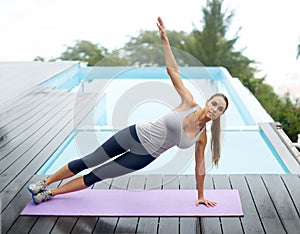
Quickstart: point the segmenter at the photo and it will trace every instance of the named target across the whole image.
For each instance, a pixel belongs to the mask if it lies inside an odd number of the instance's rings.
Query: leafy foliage
[[[161,41],[158,35],[157,31],[140,31],[140,34],[136,37],[131,37],[129,42],[125,46],[125,50],[129,53],[132,64],[137,65],[155,65],[164,66],[164,60],[163,51],[161,48]],[[184,32],[168,31],[168,37],[170,42],[173,47],[179,49],[183,49],[183,45],[185,41],[186,35]],[[175,55],[176,59],[179,65],[183,65],[186,61],[181,61],[181,59]]]
[[[46,60],[44,58],[40,56],[36,56],[34,59],[35,62],[43,62]]]
[[[292,141],[296,142],[298,137],[297,136],[300,132],[300,104],[299,99],[297,99],[295,104],[291,102],[291,98],[290,98],[289,94],[286,94],[282,102],[284,104],[277,110],[278,112],[278,118],[283,128]]]
[[[86,40],[77,40],[75,46],[67,46],[66,51],[62,53],[60,57],[58,59],[69,61],[79,61],[86,62],[88,66],[92,66],[96,64],[103,59],[106,54],[107,54],[107,50],[103,47],[98,46],[98,45]]]
[[[267,111],[272,117],[276,121],[281,123],[282,127],[286,133],[293,142],[297,141],[297,136],[300,132],[300,103],[298,98],[295,103],[292,102],[289,94],[287,94],[281,98],[276,94],[271,86],[263,83],[258,86],[256,92],[256,97]]]
[[[204,26],[202,30],[194,29],[190,36],[190,41],[194,41],[186,46],[186,50],[202,62],[205,66],[222,66],[228,69],[232,76],[238,77],[245,86],[253,93],[255,93],[256,86],[262,83],[263,79],[258,79],[254,77],[256,70],[252,65],[256,63],[242,54],[242,51],[236,51],[234,48],[235,44],[239,38],[238,36],[229,40],[225,38],[235,12],[222,11],[223,0],[213,0],[207,2],[207,6],[202,9]]]

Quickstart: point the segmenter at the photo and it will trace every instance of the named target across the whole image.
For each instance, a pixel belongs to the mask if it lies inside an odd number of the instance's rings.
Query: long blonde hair
[[[221,143],[221,121],[220,119],[221,117],[218,118],[212,121],[211,130],[211,142],[212,160],[214,165],[217,166],[220,159]],[[209,100],[210,100],[217,96],[223,97],[226,103],[226,106],[223,112],[223,114],[226,110],[228,106],[228,100],[226,96],[224,94],[220,93],[217,93],[212,96],[211,96]]]

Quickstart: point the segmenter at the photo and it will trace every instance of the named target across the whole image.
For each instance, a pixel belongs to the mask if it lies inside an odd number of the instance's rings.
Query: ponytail
[[[221,137],[221,122],[220,117],[212,121],[211,130],[211,145],[212,157],[212,161],[215,166],[218,166],[218,163],[220,159]],[[226,106],[223,112],[223,114],[226,110],[228,106],[228,100],[226,96],[224,94],[220,93],[215,93],[217,94],[212,95],[209,100],[210,100],[217,96],[223,97],[225,102],[226,102]]]
[[[220,145],[221,147],[220,140],[220,128],[221,130],[220,123],[220,117],[212,121],[211,130],[211,142],[212,160],[214,165],[217,166],[220,159]]]

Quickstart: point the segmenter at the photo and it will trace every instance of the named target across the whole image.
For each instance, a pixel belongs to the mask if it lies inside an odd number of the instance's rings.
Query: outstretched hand
[[[161,18],[159,16],[157,20],[158,20],[158,21],[157,25],[159,30],[160,36],[161,39],[163,40],[167,38],[166,29],[166,28]]]
[[[212,207],[216,206],[217,203],[216,202],[204,199],[198,199],[196,203],[196,206],[200,205],[198,204],[203,204],[207,207],[209,208]]]

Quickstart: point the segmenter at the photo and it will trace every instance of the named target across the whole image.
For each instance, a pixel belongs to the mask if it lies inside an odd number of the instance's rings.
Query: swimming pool
[[[164,68],[160,67],[101,67],[97,68],[78,68],[77,72],[63,74],[41,85],[52,86],[59,88],[67,88],[71,92],[96,92],[99,98],[95,107],[42,167],[37,174],[51,174],[71,160],[79,158],[92,151],[116,131],[126,126],[139,122],[153,120],[163,115],[179,102],[179,97],[172,86]],[[259,106],[255,108],[255,113],[245,105],[245,97],[240,96],[233,83],[233,79],[225,69],[217,67],[181,67],[180,71],[184,82],[200,105],[203,106],[209,95],[215,92],[221,92],[227,94],[230,104],[225,116],[224,129],[222,129],[222,153],[219,167],[210,169],[207,173],[218,174],[255,174],[266,173],[275,174],[290,173],[258,125],[258,121],[272,121],[271,117]],[[194,168],[193,147],[183,150],[173,147],[139,173],[154,174],[194,174]],[[67,80],[65,76],[73,77]],[[208,138],[211,134],[208,130]],[[211,128],[208,123],[207,129]],[[208,160],[207,165],[211,165]]]

